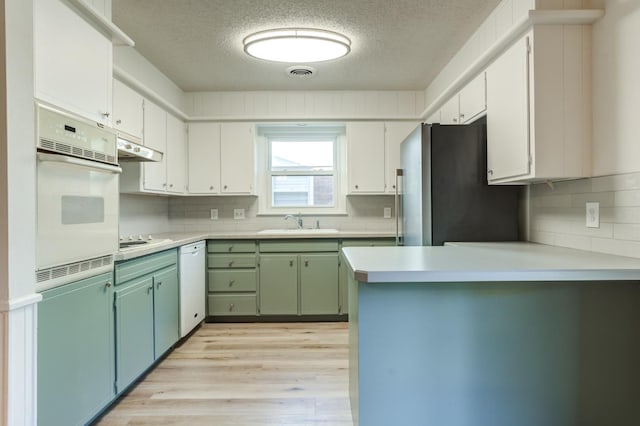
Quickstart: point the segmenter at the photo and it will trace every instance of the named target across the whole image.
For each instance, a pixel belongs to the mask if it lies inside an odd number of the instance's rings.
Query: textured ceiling
[[[500,1],[498,0],[187,0],[113,0],[113,21],[135,40],[137,50],[185,91],[288,90],[423,90]],[[250,57],[243,52],[242,39],[249,34],[266,28],[305,27],[326,29],[343,33],[352,40],[352,51],[348,56],[335,60],[311,64],[318,72],[313,78],[294,78],[287,75],[284,69],[293,64],[271,63]]]

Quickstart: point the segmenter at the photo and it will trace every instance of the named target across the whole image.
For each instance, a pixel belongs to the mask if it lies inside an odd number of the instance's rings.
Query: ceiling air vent
[[[292,77],[297,78],[309,78],[316,74],[316,70],[310,66],[302,65],[296,65],[286,69],[287,74]]]

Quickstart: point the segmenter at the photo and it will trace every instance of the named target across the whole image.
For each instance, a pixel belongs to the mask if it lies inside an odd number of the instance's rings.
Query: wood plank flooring
[[[352,426],[348,393],[348,323],[275,323],[221,324],[203,324],[203,326],[166,358],[95,424],[103,426],[146,425],[171,425],[260,426],[283,425],[310,426]]]

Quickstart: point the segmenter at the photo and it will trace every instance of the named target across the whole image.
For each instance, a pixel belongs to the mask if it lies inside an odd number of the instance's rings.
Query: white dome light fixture
[[[251,56],[261,59],[279,62],[298,63],[305,63],[325,61],[342,57],[350,52],[351,42],[346,36],[335,32],[317,29],[297,28],[279,29],[262,31],[252,34],[244,38],[243,43],[245,52]]]

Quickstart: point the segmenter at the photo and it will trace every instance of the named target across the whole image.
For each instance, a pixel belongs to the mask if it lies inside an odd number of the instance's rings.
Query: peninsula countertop
[[[520,281],[591,281],[640,280],[640,259],[525,242],[508,242],[503,243],[449,243],[444,246],[410,247],[390,247],[344,248],[343,252],[357,281],[371,283],[416,282],[497,282]]]

